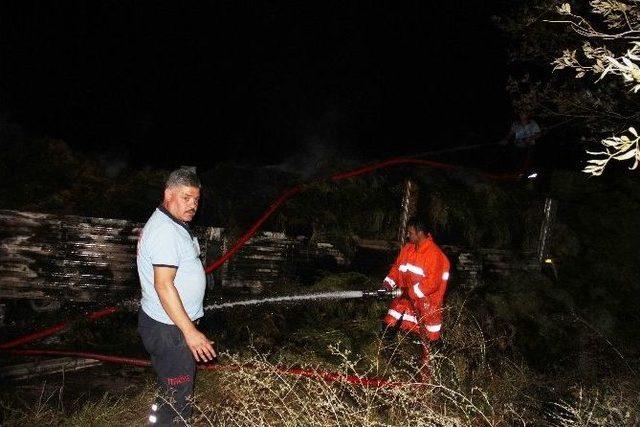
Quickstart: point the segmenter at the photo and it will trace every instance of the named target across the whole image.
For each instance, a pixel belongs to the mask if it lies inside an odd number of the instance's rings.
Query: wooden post
[[[398,239],[402,247],[405,243],[406,239],[406,226],[409,218],[415,215],[417,209],[418,193],[419,195],[418,186],[411,180],[409,179],[405,181],[405,185],[401,208],[402,209],[401,214]]]
[[[542,221],[538,243],[538,260],[542,265],[548,257],[549,247],[551,235],[551,231],[554,223],[557,206],[557,201],[551,198],[546,198],[543,213],[544,216]]]

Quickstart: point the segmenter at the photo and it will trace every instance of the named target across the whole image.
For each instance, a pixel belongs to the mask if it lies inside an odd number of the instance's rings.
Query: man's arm
[[[402,249],[395,262],[391,267],[388,274],[383,281],[383,287],[389,291],[394,290],[398,286],[397,282],[400,280],[400,276],[398,268],[400,264],[402,255]]]
[[[196,361],[209,361],[216,357],[216,353],[207,337],[196,329],[186,312],[174,283],[177,269],[172,267],[154,266],[154,286],[163,307],[168,316],[181,331],[185,338],[186,343],[192,352]]]

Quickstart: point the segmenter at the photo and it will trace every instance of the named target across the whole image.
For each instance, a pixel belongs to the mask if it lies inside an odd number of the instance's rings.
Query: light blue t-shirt
[[[138,272],[142,290],[141,306],[145,313],[155,320],[167,324],[174,324],[167,314],[162,306],[154,286],[153,266],[163,266],[177,269],[174,283],[186,312],[191,320],[195,320],[203,316],[203,301],[206,284],[206,279],[203,265],[199,258],[200,250],[197,238],[193,237],[187,225],[174,217],[160,205],[153,213],[143,228],[138,242],[137,261]]]
[[[520,122],[513,122],[511,129],[514,135],[514,144],[518,147],[522,148],[531,145],[535,145],[535,141],[531,141],[527,143],[526,141],[533,136],[540,134],[541,131],[539,125],[534,120],[530,120],[527,124],[523,124]]]

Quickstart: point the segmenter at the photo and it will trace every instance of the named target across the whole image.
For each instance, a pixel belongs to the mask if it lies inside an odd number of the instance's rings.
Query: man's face
[[[196,214],[200,196],[200,189],[196,187],[184,186],[176,186],[165,189],[164,202],[165,208],[176,218],[184,222],[190,222]]]
[[[419,243],[421,236],[424,237],[424,233],[421,231],[417,231],[415,227],[411,226],[410,225],[407,229],[407,237],[410,242],[415,244]]]

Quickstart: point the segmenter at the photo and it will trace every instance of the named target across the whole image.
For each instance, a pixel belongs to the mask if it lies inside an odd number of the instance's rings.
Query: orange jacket
[[[442,321],[442,304],[449,277],[450,263],[446,256],[429,235],[418,247],[412,243],[406,244],[401,251],[384,282],[384,286],[388,289],[400,288],[403,294],[401,298],[408,298],[412,303],[420,327],[425,329],[424,333],[431,339],[438,339]],[[397,306],[399,301],[395,301],[391,307]]]

